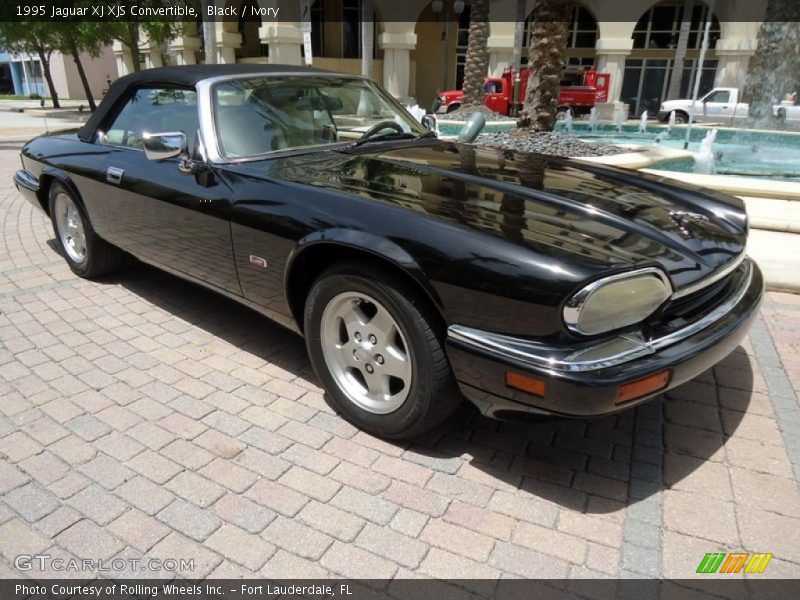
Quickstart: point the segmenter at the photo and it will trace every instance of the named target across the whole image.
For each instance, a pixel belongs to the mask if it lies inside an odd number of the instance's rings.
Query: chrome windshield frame
[[[286,71],[274,72],[259,73],[253,73],[217,76],[201,80],[196,84],[198,113],[200,122],[200,129],[209,164],[233,164],[263,160],[287,154],[304,153],[346,148],[351,145],[353,141],[337,142],[310,147],[288,149],[246,157],[227,157],[222,151],[217,134],[213,94],[214,88],[218,84],[233,80],[261,78],[268,79],[284,77],[299,78],[310,77],[361,80],[378,87],[378,93],[395,105],[411,123],[416,123],[416,119],[408,112],[402,104],[371,79],[358,75],[314,71],[307,74]]]

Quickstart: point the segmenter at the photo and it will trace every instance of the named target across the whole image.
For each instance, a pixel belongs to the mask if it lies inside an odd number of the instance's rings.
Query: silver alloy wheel
[[[351,402],[370,413],[379,414],[388,414],[400,408],[408,397],[412,382],[412,369],[411,352],[404,335],[396,321],[385,307],[373,298],[361,292],[346,292],[336,295],[326,306],[321,319],[321,339],[323,355],[328,369],[339,388]]]
[[[73,200],[65,192],[59,192],[56,196],[54,204],[55,216],[58,233],[62,244],[69,257],[77,264],[82,264],[86,259],[86,239],[83,221],[80,213]]]

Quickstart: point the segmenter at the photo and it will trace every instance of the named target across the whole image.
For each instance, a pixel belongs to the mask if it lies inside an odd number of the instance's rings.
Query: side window
[[[729,91],[720,90],[708,96],[706,102],[713,102],[724,103],[729,101],[730,93]]]
[[[139,88],[127,102],[116,116],[106,132],[106,144],[142,149],[143,133],[153,132],[181,131],[186,135],[188,147],[191,151],[199,124],[195,91],[191,90],[160,88]]]

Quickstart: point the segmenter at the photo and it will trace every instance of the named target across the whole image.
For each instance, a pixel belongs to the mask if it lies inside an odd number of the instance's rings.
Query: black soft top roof
[[[129,87],[136,86],[160,84],[174,86],[192,86],[205,79],[222,76],[246,75],[251,74],[255,75],[275,73],[327,73],[325,70],[299,66],[270,64],[254,64],[250,65],[228,64],[210,65],[189,65],[148,69],[126,75],[114,81],[97,109],[79,131],[77,136],[84,141],[91,141],[100,125],[108,113]]]

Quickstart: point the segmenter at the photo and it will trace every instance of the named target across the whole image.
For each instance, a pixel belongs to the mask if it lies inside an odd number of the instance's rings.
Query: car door
[[[735,105],[730,102],[731,91],[727,90],[714,90],[703,99],[704,116],[708,118],[728,118],[732,116],[734,111]]]
[[[234,261],[230,231],[231,191],[222,180],[213,177],[211,183],[195,174],[180,172],[178,158],[155,161],[146,159],[142,146],[143,134],[180,130],[186,135],[189,149],[197,147],[199,123],[195,90],[164,87],[140,87],[131,93],[116,114],[97,143],[104,145],[102,182],[104,187],[103,210],[110,223],[109,240],[142,260],[192,277],[232,293],[241,294]]]
[[[487,79],[484,84],[485,102],[486,106],[495,112],[503,114],[507,114],[508,110],[508,102],[510,94],[509,90],[503,91],[503,79]]]

